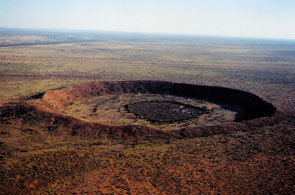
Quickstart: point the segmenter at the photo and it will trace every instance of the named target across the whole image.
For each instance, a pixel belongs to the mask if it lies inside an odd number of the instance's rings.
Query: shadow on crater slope
[[[26,101],[17,103],[7,104],[1,107],[0,113],[2,122],[20,119],[24,125],[38,125],[38,127],[47,131],[62,131],[74,136],[78,136],[92,138],[130,139],[165,138],[172,138],[195,137],[226,133],[237,128],[241,130],[244,123],[241,121],[245,121],[262,117],[272,116],[276,110],[274,106],[255,95],[247,92],[233,89],[218,87],[193,85],[187,84],[156,81],[102,81],[100,82],[94,82],[73,86],[67,88],[49,91],[43,94],[35,96]],[[127,93],[133,94],[142,93],[169,95],[199,99],[221,105],[223,108],[237,111],[235,123],[225,124],[214,126],[192,127],[172,131],[166,130],[160,130],[145,126],[129,125],[115,126],[111,124],[104,124],[92,122],[62,114],[65,107],[76,101],[79,101],[85,98],[114,94],[124,94]]]

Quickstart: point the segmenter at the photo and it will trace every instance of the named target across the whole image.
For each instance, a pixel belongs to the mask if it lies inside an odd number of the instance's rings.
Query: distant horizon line
[[[0,26],[0,29],[5,29],[24,30],[47,31],[55,31],[80,32],[103,32],[108,33],[106,32],[113,33],[117,33],[136,34],[140,34],[159,35],[182,36],[201,37],[223,38],[236,39],[254,39],[259,40],[257,39],[264,40],[268,40],[287,41],[295,41],[295,38],[287,38],[267,37],[260,37],[240,36],[220,35],[200,34],[179,33],[157,32],[152,32],[132,31],[110,30],[87,29],[70,29],[50,28],[43,28],[19,27],[6,27]]]

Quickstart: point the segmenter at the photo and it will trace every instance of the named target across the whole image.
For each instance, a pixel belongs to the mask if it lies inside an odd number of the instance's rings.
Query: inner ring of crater
[[[140,117],[150,121],[160,123],[180,121],[189,119],[194,118],[207,112],[207,109],[193,106],[190,105],[177,102],[167,101],[140,101],[142,102],[137,102],[126,105],[126,108],[131,112]]]

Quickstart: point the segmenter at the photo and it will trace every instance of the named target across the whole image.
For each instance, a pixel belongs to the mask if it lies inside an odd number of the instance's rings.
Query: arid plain
[[[15,29],[0,29],[0,177],[0,194],[43,193],[144,194],[295,194],[295,42],[287,40],[248,39],[170,35],[80,31],[39,31]]]

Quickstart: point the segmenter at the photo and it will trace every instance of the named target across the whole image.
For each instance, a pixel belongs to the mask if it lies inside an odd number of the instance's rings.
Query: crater
[[[136,139],[140,137],[194,137],[224,133],[233,128],[232,123],[239,122],[265,117],[271,116],[275,113],[276,109],[273,105],[265,101],[256,95],[251,93],[239,90],[227,88],[210,86],[206,86],[158,81],[98,81],[68,87],[50,91],[44,93],[30,98],[26,101],[15,104],[6,104],[0,108],[0,116],[6,120],[20,118],[26,123],[35,124],[39,125],[41,129],[52,129],[55,131],[64,131],[73,136],[81,136],[95,138],[103,137],[116,138],[132,137]],[[226,125],[227,123],[231,124],[231,129]]]

